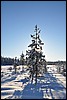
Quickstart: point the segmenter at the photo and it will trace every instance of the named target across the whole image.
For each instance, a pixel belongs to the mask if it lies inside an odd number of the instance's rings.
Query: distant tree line
[[[14,58],[8,58],[10,57],[6,58],[8,57],[2,57],[1,55],[1,65],[13,65],[14,63]]]
[[[67,62],[65,61],[61,61],[57,60],[59,61],[53,61],[55,62],[49,61],[47,61],[47,65],[54,65],[61,64],[65,64]]]
[[[14,58],[4,57],[1,56],[1,65],[13,65],[14,63]],[[67,61],[56,61],[54,62],[50,61],[45,62],[48,64],[46,65],[57,65],[58,63],[63,64],[67,63],[65,62]],[[19,61],[19,59],[16,59],[18,64],[21,65],[25,64],[25,59],[21,59],[25,56],[21,56]]]
[[[1,65],[14,65],[15,58],[14,60],[14,58],[4,57],[1,56]],[[23,65],[24,63],[24,59],[22,62],[21,59],[16,59],[17,65]]]

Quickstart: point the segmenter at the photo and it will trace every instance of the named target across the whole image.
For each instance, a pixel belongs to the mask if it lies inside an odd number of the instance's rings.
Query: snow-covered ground
[[[29,79],[29,71],[27,70],[27,66],[23,66],[24,68],[23,72],[22,70],[22,66],[17,66],[18,70],[17,68],[17,73],[15,74],[13,67],[14,66],[1,66],[1,99],[66,99],[66,76],[65,78],[62,74],[58,74],[56,68],[56,66],[52,65],[54,66],[49,66],[48,71],[48,72],[43,75],[44,76],[38,77],[37,82],[37,84],[35,84],[34,79],[32,84],[31,79],[30,77]],[[7,68],[12,67],[12,70],[11,71]]]

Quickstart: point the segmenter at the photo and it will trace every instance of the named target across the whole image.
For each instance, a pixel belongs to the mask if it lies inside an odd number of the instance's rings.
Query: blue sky
[[[31,42],[31,39],[30,34],[34,34],[34,28],[37,23],[38,26],[41,30],[40,36],[42,40],[45,44],[43,47],[43,52],[45,55],[46,60],[48,61],[65,60],[66,60],[66,2],[64,1],[1,1],[1,55],[5,57],[17,57],[19,58],[23,50],[24,55],[26,51],[27,50],[29,49],[28,46]]]

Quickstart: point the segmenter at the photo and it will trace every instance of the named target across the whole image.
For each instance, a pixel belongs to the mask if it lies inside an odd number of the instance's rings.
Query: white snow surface
[[[22,67],[21,65],[19,66],[17,66],[17,73],[15,74],[13,67],[14,66],[1,66],[1,99],[66,99],[66,76],[65,78],[62,74],[58,74],[56,68],[56,66],[49,66],[48,71],[47,73],[44,73],[44,75],[39,77],[38,76],[37,83],[36,85],[34,79],[32,83],[31,78],[29,78],[29,70],[27,70],[27,66],[24,65],[23,67],[23,71],[22,72]],[[12,67],[12,70],[11,71],[7,68]],[[18,68],[20,67],[20,69]]]

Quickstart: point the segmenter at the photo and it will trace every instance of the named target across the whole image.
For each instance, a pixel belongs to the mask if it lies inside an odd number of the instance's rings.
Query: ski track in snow
[[[43,76],[39,77],[38,76],[37,83],[38,84],[34,84],[34,79],[32,84],[31,79],[30,77],[29,79],[29,73],[28,71],[24,71],[26,70],[26,66],[25,68],[23,72],[21,71],[22,69],[21,67],[23,66],[19,66],[20,68],[20,70],[17,70],[17,71],[16,75],[13,68],[10,73],[10,70],[8,70],[8,67],[14,67],[12,66],[2,66],[1,75],[1,99],[66,99],[66,76],[65,78],[62,74],[58,74],[54,69],[54,72],[50,73],[52,72],[48,70],[48,73],[45,73]]]

